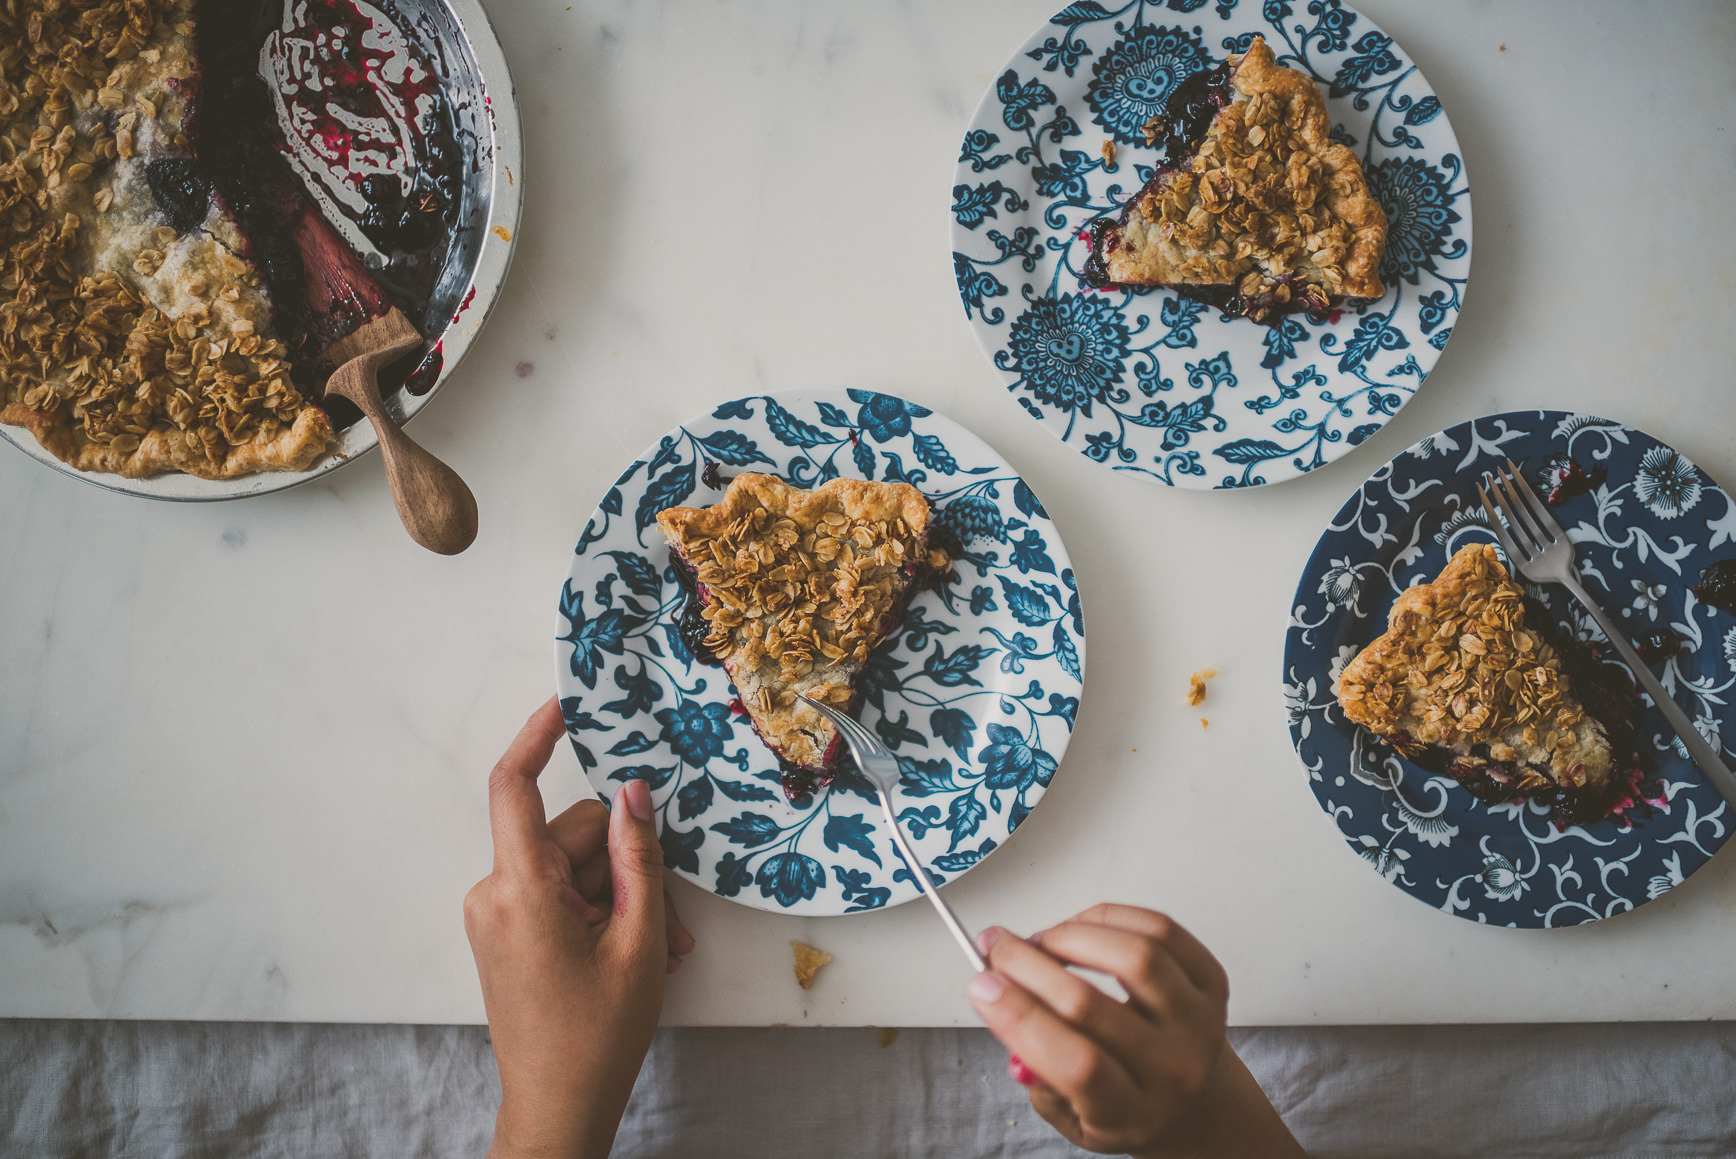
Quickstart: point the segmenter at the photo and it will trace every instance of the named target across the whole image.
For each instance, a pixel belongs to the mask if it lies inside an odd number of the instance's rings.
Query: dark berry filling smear
[[[702,614],[705,598],[695,570],[680,553],[671,552],[671,560],[675,576],[686,597],[677,627],[680,638],[697,662],[710,666],[722,667],[722,662],[705,643],[710,628]]]
[[[1603,725],[1611,745],[1613,770],[1607,785],[1594,789],[1575,789],[1553,784],[1530,790],[1519,789],[1522,769],[1513,763],[1492,760],[1487,744],[1474,745],[1469,759],[1439,745],[1421,743],[1404,733],[1386,739],[1392,748],[1428,773],[1451,776],[1480,801],[1492,805],[1527,799],[1546,807],[1556,827],[1591,824],[1617,813],[1635,822],[1651,814],[1651,806],[1646,790],[1647,768],[1635,743],[1644,717],[1644,706],[1636,686],[1623,668],[1603,663],[1601,648],[1565,634],[1539,602],[1525,598],[1525,628],[1542,636],[1556,651],[1575,694],[1589,716]]]
[[[1607,468],[1600,463],[1589,470],[1567,455],[1554,455],[1546,460],[1538,472],[1537,481],[1546,494],[1546,502],[1551,506],[1558,506],[1577,496],[1588,493],[1607,479]]]
[[[1666,627],[1650,633],[1634,641],[1635,650],[1647,665],[1657,665],[1670,659],[1680,652],[1684,642],[1679,633],[1672,629]]]
[[[214,191],[236,217],[274,302],[274,325],[290,350],[293,380],[310,399],[321,400],[324,378],[316,358],[330,341],[310,306],[294,229],[299,214],[327,209],[386,295],[422,333],[429,334],[434,290],[460,227],[460,190],[465,162],[457,143],[453,112],[435,71],[395,26],[376,20],[351,0],[298,0],[286,21],[283,0],[199,0],[196,42],[203,75],[194,136],[196,161],[158,162],[172,167],[146,175],[171,226]],[[440,368],[437,344],[427,358],[420,351],[381,372],[380,387],[388,395],[407,383],[428,390]],[[320,401],[340,429],[361,417],[346,401]],[[275,60],[294,59],[290,84],[276,73],[270,85],[259,74]],[[291,118],[296,142],[287,140],[278,120],[280,100]],[[323,177],[308,164],[309,156],[324,160]]]
[[[1697,599],[1702,603],[1736,615],[1736,559],[1726,559],[1713,562],[1704,568],[1693,591]]]

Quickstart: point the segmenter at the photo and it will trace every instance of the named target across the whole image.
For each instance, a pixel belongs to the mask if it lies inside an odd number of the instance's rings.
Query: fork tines
[[[1485,476],[1489,487],[1479,482],[1478,490],[1486,512],[1503,548],[1516,564],[1535,556],[1564,536],[1563,530],[1512,461],[1508,459],[1505,466]]]

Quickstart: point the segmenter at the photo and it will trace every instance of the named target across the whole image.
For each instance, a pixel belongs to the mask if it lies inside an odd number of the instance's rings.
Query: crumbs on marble
[[[1205,701],[1207,692],[1206,681],[1219,675],[1218,669],[1214,667],[1206,667],[1195,671],[1189,678],[1189,690],[1187,695],[1186,702],[1189,706],[1197,706]]]
[[[832,961],[832,957],[829,953],[799,941],[791,940],[789,944],[794,954],[794,972],[799,985],[805,990],[812,988],[818,970]]]

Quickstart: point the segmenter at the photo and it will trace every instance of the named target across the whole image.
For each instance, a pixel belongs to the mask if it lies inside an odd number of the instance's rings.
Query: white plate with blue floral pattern
[[[985,352],[1020,405],[1072,448],[1111,468],[1170,485],[1198,489],[1248,487],[1294,478],[1334,460],[1375,432],[1407,401],[1433,367],[1453,330],[1470,270],[1471,198],[1456,138],[1438,99],[1412,61],[1366,17],[1336,0],[1241,0],[1138,0],[1118,5],[1079,0],[1059,12],[1014,55],[986,94],[963,141],[951,208],[955,276],[965,311]],[[1275,327],[1221,316],[1203,303],[1165,290],[1095,290],[1079,278],[1089,251],[1084,226],[1139,193],[1159,156],[1141,133],[1179,80],[1245,48],[1258,33],[1285,65],[1311,74],[1323,88],[1336,137],[1355,150],[1389,220],[1383,298],[1316,320],[1294,314]],[[1104,141],[1116,143],[1114,161],[1103,156]]]
[[[1531,411],[1494,415],[1453,427],[1418,443],[1376,471],[1333,518],[1303,573],[1293,604],[1284,662],[1284,684],[1291,734],[1318,800],[1351,848],[1394,885],[1441,911],[1480,922],[1535,928],[1582,924],[1631,910],[1679,885],[1721,847],[1730,832],[1729,807],[1695,766],[1656,708],[1648,708],[1636,744],[1648,769],[1644,804],[1594,824],[1556,829],[1543,806],[1527,803],[1483,805],[1450,778],[1426,773],[1344,719],[1332,691],[1347,660],[1383,632],[1393,600],[1408,586],[1433,577],[1466,542],[1495,542],[1474,486],[1483,474],[1511,457],[1536,487],[1539,469],[1565,455],[1587,472],[1589,490],[1563,497],[1555,513],[1575,546],[1581,580],[1633,640],[1668,627],[1682,645],[1654,671],[1712,745],[1736,731],[1736,617],[1698,602],[1692,589],[1706,563],[1736,555],[1736,505],[1731,496],[1674,449],[1619,423],[1586,415]],[[1589,616],[1559,587],[1524,586],[1572,635],[1596,645],[1603,638]]]
[[[671,505],[704,506],[721,499],[723,478],[751,468],[808,488],[838,476],[909,482],[933,504],[935,537],[953,551],[954,569],[944,584],[915,598],[899,633],[872,655],[862,681],[862,720],[897,753],[904,771],[894,805],[924,864],[939,882],[958,876],[1002,845],[1040,800],[1067,747],[1081,697],[1085,640],[1077,585],[1061,538],[1028,485],[989,445],[948,419],[896,397],[859,390],[818,390],[736,399],[667,433],[628,467],[598,505],[581,537],[557,607],[557,686],[571,742],[592,784],[607,799],[630,777],[650,785],[667,866],[719,896],[777,912],[830,916],[899,904],[920,894],[896,852],[870,788],[850,771],[816,795],[785,799],[777,760],[730,705],[735,694],[721,669],[696,663],[677,632],[684,601],[655,515]]]

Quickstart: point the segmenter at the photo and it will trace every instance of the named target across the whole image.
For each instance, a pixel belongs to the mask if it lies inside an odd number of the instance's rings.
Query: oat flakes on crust
[[[77,468],[140,477],[171,471],[221,479],[261,470],[301,470],[310,465],[332,441],[329,421],[290,382],[285,348],[272,332],[270,305],[231,216],[214,199],[202,224],[178,234],[158,211],[145,173],[148,162],[191,157],[186,131],[197,87],[191,0],[3,0],[0,4],[0,422],[28,428],[48,451]]]
[[[796,488],[769,474],[745,473],[734,478],[720,502],[705,508],[673,507],[658,514],[659,524],[709,595],[701,612],[710,629],[705,644],[726,666],[755,725],[782,755],[801,767],[818,767],[836,732],[828,721],[796,698],[799,694],[843,707],[851,701],[850,680],[891,626],[888,622],[909,585],[911,565],[945,568],[945,556],[928,548],[930,507],[920,492],[909,484],[836,479],[811,490]]]
[[[1418,743],[1440,745],[1461,753],[1486,743],[1490,758],[1549,768],[1556,783],[1576,789],[1605,784],[1613,770],[1611,747],[1602,725],[1586,714],[1553,646],[1540,634],[1524,627],[1523,591],[1509,577],[1490,544],[1473,544],[1460,549],[1434,581],[1410,587],[1395,602],[1386,632],[1360,652],[1343,670],[1336,692],[1347,719],[1385,737],[1404,733]]]
[[[1386,241],[1387,221],[1353,151],[1330,139],[1331,122],[1317,84],[1304,73],[1279,66],[1266,42],[1256,37],[1231,74],[1231,87],[1237,99],[1220,111],[1190,164],[1143,192],[1102,253],[1109,280],[1122,285],[1230,285],[1252,300],[1271,293],[1280,304],[1311,286],[1330,298],[1377,298],[1385,294],[1378,270]],[[1304,290],[1279,280],[1292,273]]]

